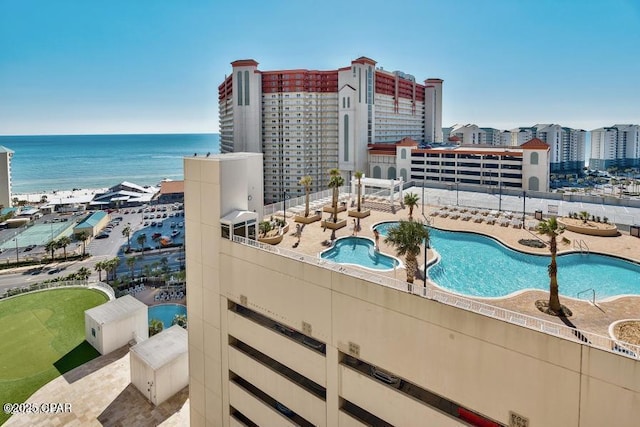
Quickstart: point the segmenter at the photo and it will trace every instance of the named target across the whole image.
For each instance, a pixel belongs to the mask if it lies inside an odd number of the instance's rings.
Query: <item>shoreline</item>
[[[69,190],[57,190],[41,191],[29,193],[20,193],[12,194],[12,199],[16,198],[20,201],[26,201],[29,203],[40,203],[43,196],[46,196],[49,202],[59,200],[92,196],[92,198],[97,194],[106,192],[109,188],[80,188]]]

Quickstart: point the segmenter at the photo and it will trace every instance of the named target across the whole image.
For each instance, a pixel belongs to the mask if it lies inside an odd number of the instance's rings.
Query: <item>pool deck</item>
[[[561,303],[570,308],[574,315],[567,319],[579,329],[607,336],[609,326],[613,321],[640,317],[640,296],[620,297],[598,302],[595,307],[590,301],[564,297],[562,293],[562,283],[560,283]],[[434,227],[445,230],[475,232],[494,237],[506,245],[522,252],[549,255],[548,248],[531,248],[517,243],[521,239],[546,238],[532,231],[521,228],[506,227],[496,224],[479,223],[457,219],[430,216],[430,212],[443,207],[430,205],[425,207],[425,215]],[[574,251],[573,241],[583,241],[591,252],[620,256],[640,263],[640,239],[626,234],[615,237],[603,237],[584,235],[569,231],[565,231],[558,240],[559,253]],[[289,231],[281,243],[276,246],[314,256],[328,248],[322,244],[331,238],[331,229],[324,230],[319,221],[303,227],[299,245],[295,234],[296,226],[293,220],[293,216],[289,211],[287,219],[290,225]],[[533,290],[519,293],[509,297],[488,299],[467,297],[534,317],[561,324],[563,323],[560,318],[542,313],[535,307],[535,301],[540,299],[548,300],[548,292]],[[397,221],[401,219],[408,219],[408,209],[396,205],[394,213],[390,207],[383,203],[372,203],[366,202],[362,209],[370,207],[371,215],[360,220],[360,230],[356,235],[373,239],[372,225],[384,221]],[[337,238],[353,235],[353,219],[347,216],[347,212],[340,212],[339,219],[347,219],[347,226],[335,232]],[[380,236],[380,252],[395,256],[395,250],[384,242],[384,238]],[[401,279],[406,277],[405,269],[399,269],[394,272],[376,273]],[[419,206],[414,209],[414,219],[422,219],[422,208]],[[564,244],[560,242],[563,236],[572,243]],[[429,261],[435,257],[430,249],[428,256]],[[415,284],[422,284],[422,280],[416,279]],[[324,212],[323,220],[330,215]],[[533,221],[532,217],[528,216],[526,221]],[[274,216],[282,216],[281,211]]]

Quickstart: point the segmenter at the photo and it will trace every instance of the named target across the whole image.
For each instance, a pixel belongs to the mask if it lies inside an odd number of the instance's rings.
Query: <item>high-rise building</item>
[[[579,129],[574,129],[561,126],[557,124],[537,124],[531,127],[521,127],[510,130],[512,146],[519,146],[525,142],[533,138],[537,138],[545,142],[551,147],[550,162],[550,173],[578,173],[583,169],[585,164],[586,144],[586,131]]]
[[[589,161],[589,168],[599,170],[606,170],[613,167],[620,169],[629,168],[636,168],[640,167],[640,125],[626,125],[622,124],[596,129],[591,131],[591,151]]]
[[[3,146],[0,146],[0,206],[8,207],[12,207],[12,193],[11,170],[11,162],[14,151],[11,150]]]
[[[185,158],[186,262],[187,266],[190,421],[192,426],[318,426],[322,427],[389,426],[521,426],[636,427],[640,416],[640,362],[634,347],[551,320],[538,319],[479,301],[346,266],[339,266],[315,256],[253,241],[258,216],[250,206],[252,190],[261,188],[260,154],[240,154]]]
[[[339,168],[348,182],[353,172],[367,170],[367,145],[373,143],[394,143],[407,136],[421,143],[442,142],[442,80],[433,78],[417,83],[414,76],[400,71],[389,72],[377,67],[375,60],[360,56],[348,66],[334,70],[323,71],[300,69],[269,71],[258,70],[258,63],[253,59],[232,61],[232,72],[219,87],[219,113],[222,153],[247,151],[264,153],[264,194],[266,202],[276,202],[288,196],[304,195],[304,190],[298,183],[301,177],[309,175],[313,178],[312,191],[326,189],[329,180],[328,169]]]

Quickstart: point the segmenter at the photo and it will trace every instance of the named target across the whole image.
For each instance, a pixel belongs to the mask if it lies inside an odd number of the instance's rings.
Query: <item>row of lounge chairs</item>
[[[501,226],[517,228],[518,229],[523,227],[523,221],[517,218],[513,218],[513,214],[510,212],[505,212],[491,211],[483,209],[449,207],[445,206],[445,207],[435,210],[430,213],[430,216],[438,216],[443,218],[458,219],[465,221],[472,221],[476,223],[499,224]]]
[[[134,295],[140,292],[145,290],[145,286],[144,284],[140,284],[133,287],[131,287],[127,289],[124,291],[125,293],[130,295]]]
[[[154,300],[157,301],[164,301],[179,300],[183,299],[185,295],[183,291],[164,291],[160,293],[159,293],[154,296]]]

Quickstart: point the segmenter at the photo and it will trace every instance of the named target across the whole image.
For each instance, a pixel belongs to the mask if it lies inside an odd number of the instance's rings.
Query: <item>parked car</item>
[[[97,239],[101,239],[108,238],[109,236],[109,234],[104,232],[100,232],[102,233],[97,234],[95,238]]]

